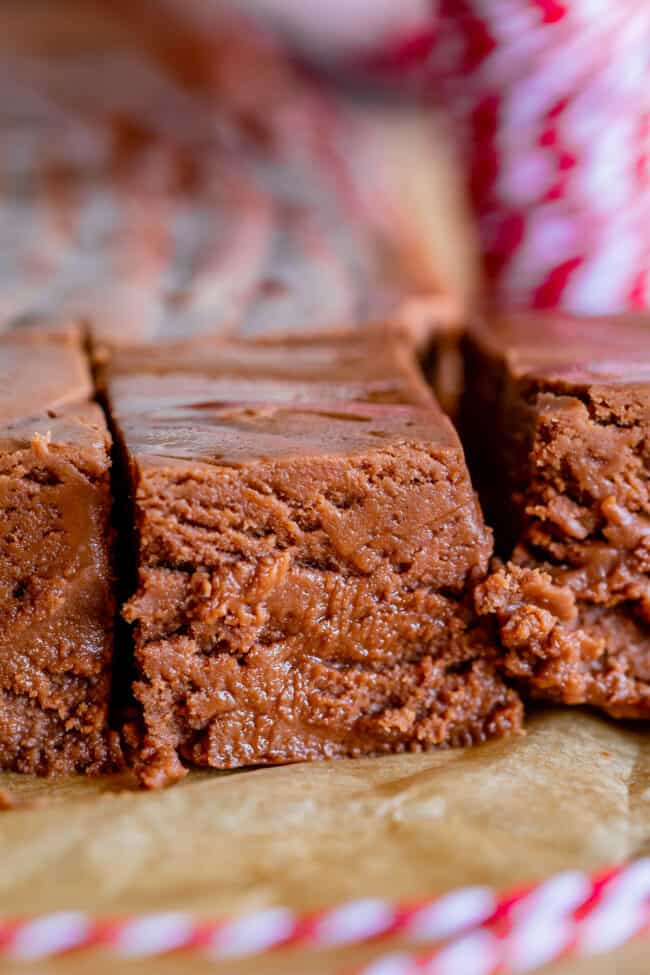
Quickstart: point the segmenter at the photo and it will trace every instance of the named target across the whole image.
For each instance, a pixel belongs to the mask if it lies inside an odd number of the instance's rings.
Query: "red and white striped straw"
[[[316,950],[355,946],[398,937],[405,941],[439,946],[425,955],[405,954],[389,956],[362,970],[363,975],[401,975],[424,971],[439,975],[491,975],[496,971],[525,971],[567,953],[592,954],[612,949],[644,931],[650,922],[650,857],[627,864],[593,877],[581,872],[566,872],[500,897],[487,887],[466,887],[418,903],[394,904],[384,899],[363,899],[303,915],[284,908],[269,908],[231,919],[200,919],[186,911],[99,919],[79,911],[67,911],[37,917],[0,919],[0,960],[43,960],[70,952],[97,949],[120,958],[149,958],[182,951],[217,961],[256,955],[287,948]]]

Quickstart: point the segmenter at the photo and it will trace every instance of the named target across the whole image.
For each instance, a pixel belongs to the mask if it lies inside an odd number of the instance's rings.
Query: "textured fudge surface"
[[[4,342],[0,343],[0,576],[0,762],[4,768],[41,773],[98,772],[111,766],[118,757],[113,736],[107,727],[114,606],[112,585],[109,464],[110,439],[101,409],[87,401],[89,378],[79,349],[71,342]]]
[[[478,610],[495,616],[506,655],[506,669],[542,696],[573,703],[591,703],[617,716],[650,717],[650,416],[649,323],[641,318],[586,320],[523,317],[494,323],[491,331],[477,331],[469,344],[468,438],[495,525],[502,526],[509,564],[497,570],[477,592]],[[487,439],[486,423],[494,429],[494,440]]]
[[[296,384],[283,383],[284,399],[229,402],[208,395],[210,378],[187,374],[184,402],[173,390],[166,405],[160,394],[176,375],[118,376],[108,382],[110,405],[129,471],[135,513],[138,577],[136,590],[123,612],[134,625],[137,698],[143,719],[129,730],[145,784],[156,787],[183,774],[182,761],[226,767],[467,743],[520,727],[519,699],[498,678],[492,652],[466,606],[468,584],[484,575],[491,547],[466,471],[463,453],[452,426],[430,399],[425,405],[295,400]],[[196,383],[201,397],[191,400]]]

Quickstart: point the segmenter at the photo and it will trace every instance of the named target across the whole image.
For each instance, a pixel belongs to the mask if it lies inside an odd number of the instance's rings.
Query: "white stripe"
[[[559,918],[570,913],[583,903],[592,891],[592,884],[588,877],[582,872],[572,871],[561,873],[552,877],[533,890],[518,903],[513,906],[512,915],[514,921],[519,922],[531,917],[539,920],[543,917],[550,918]]]
[[[90,923],[86,915],[80,912],[70,911],[47,915],[23,925],[16,933],[7,950],[8,956],[22,960],[31,960],[45,958],[84,943],[90,928]]]
[[[143,916],[125,923],[113,943],[112,952],[123,957],[136,957],[161,954],[181,947],[186,944],[195,926],[195,922],[189,914],[181,912],[170,912]]]
[[[648,911],[637,905],[633,907],[623,902],[615,902],[611,904],[603,904],[582,922],[579,937],[579,954],[592,955],[611,950],[623,944],[636,934],[648,920]]]
[[[328,946],[354,943],[382,933],[391,925],[395,916],[394,910],[383,900],[366,899],[351,902],[328,912],[317,926],[316,935],[319,944]]]
[[[413,957],[407,954],[393,954],[379,959],[370,963],[367,967],[363,969],[360,975],[413,975],[414,967],[414,961]]]
[[[515,973],[531,971],[556,959],[560,953],[570,944],[575,928],[574,924],[569,920],[545,917],[539,919],[532,917],[511,932],[506,949],[507,964],[503,966]]]
[[[501,946],[495,937],[486,931],[480,931],[464,936],[442,950],[430,964],[421,970],[428,975],[491,975],[501,957]]]
[[[631,863],[626,867],[605,886],[608,897],[612,891],[620,896],[621,892],[628,897],[635,897],[641,899],[650,896],[650,857],[645,857]]]
[[[427,940],[432,941],[448,938],[481,923],[494,912],[497,903],[494,893],[487,887],[469,887],[449,893],[432,904],[422,908],[416,912],[406,926],[405,932],[408,936],[421,941]]]
[[[211,942],[206,949],[206,953],[209,957],[218,958],[238,957],[265,951],[284,941],[292,932],[296,920],[293,912],[282,908],[271,908],[246,917],[230,921],[216,932]]]

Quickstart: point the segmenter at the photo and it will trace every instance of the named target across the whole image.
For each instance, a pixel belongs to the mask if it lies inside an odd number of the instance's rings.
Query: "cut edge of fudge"
[[[468,340],[468,384],[465,419],[475,477],[496,530],[505,564],[497,564],[491,577],[476,588],[477,612],[493,621],[505,653],[504,672],[537,696],[566,703],[594,705],[616,717],[650,717],[650,371],[642,349],[650,350],[649,323],[640,317],[585,319],[520,316],[496,324],[491,331],[478,328]]]

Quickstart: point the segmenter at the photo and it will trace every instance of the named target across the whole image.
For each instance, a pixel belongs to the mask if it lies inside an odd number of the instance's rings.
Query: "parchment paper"
[[[507,887],[567,868],[597,868],[650,851],[650,737],[641,729],[625,728],[585,712],[544,710],[533,717],[525,737],[464,750],[225,773],[195,772],[179,786],[158,794],[136,792],[129,777],[47,783],[5,774],[0,783],[20,799],[41,799],[42,805],[5,812],[0,818],[0,912],[40,912],[76,908],[105,913],[184,908],[208,915],[232,914],[272,904],[308,909],[362,896],[415,898],[467,883],[484,883]],[[310,956],[289,953],[219,968],[227,973],[333,972],[382,948]],[[620,960],[558,967],[564,975],[603,972],[647,973],[650,967],[650,944],[642,942],[619,954]],[[80,973],[114,971],[114,964],[97,957],[19,968],[23,971]],[[134,973],[201,972],[211,966],[177,959],[119,966]]]

